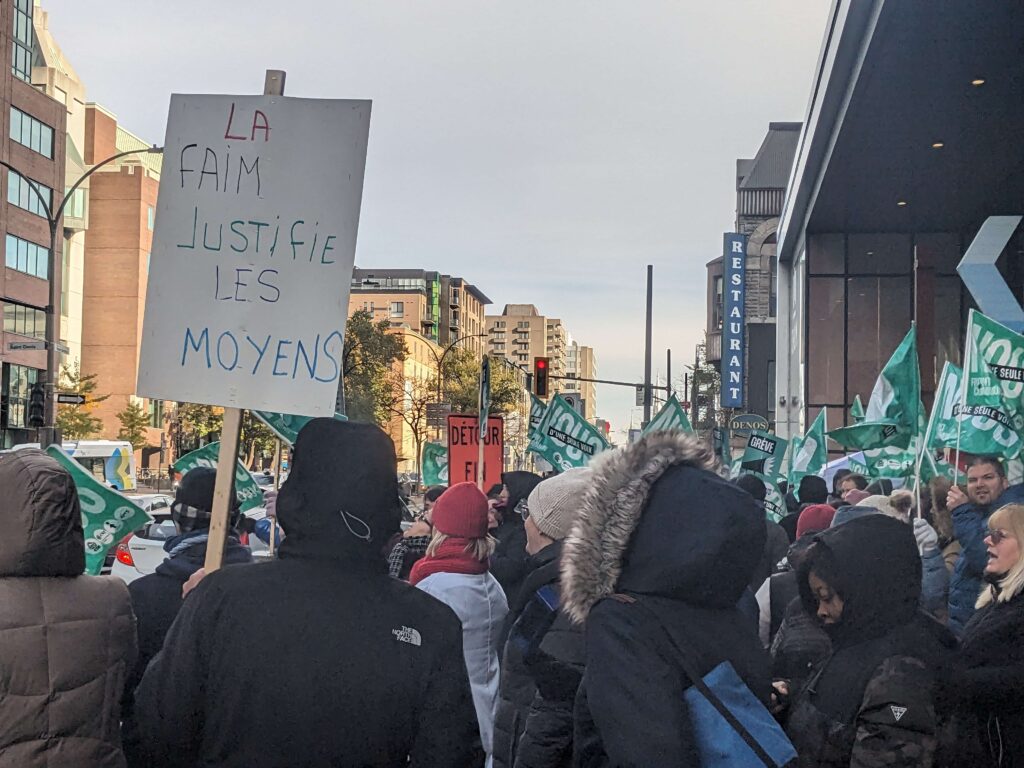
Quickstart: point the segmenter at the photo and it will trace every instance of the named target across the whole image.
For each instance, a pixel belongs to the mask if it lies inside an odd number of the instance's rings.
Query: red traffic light
[[[536,367],[539,369],[546,369],[548,364],[546,359],[542,358],[538,358],[536,361]]]
[[[534,390],[534,394],[539,397],[544,398],[548,396],[548,367],[549,359],[545,357],[539,357],[534,359],[534,376],[533,380]]]

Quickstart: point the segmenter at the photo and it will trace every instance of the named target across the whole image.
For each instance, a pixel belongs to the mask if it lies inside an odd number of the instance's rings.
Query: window
[[[3,364],[3,392],[5,396],[6,406],[5,412],[6,420],[0,423],[0,427],[28,429],[28,406],[31,388],[38,380],[39,370],[19,365]]]
[[[10,234],[6,234],[6,247],[5,262],[7,267],[46,280],[48,275],[48,264],[49,250],[35,243],[25,240]]]
[[[33,10],[33,0],[14,0],[15,11],[13,19],[12,64],[12,71],[14,75],[27,82],[31,82],[31,73],[33,58],[34,39],[32,18]]]
[[[529,321],[518,321],[517,325],[517,329],[522,329],[529,330],[530,326]]]
[[[390,302],[390,318],[400,319],[404,317],[404,302]]]
[[[715,276],[713,279],[713,287],[712,322],[712,330],[720,330],[723,325],[723,290],[724,280],[723,276]]]
[[[808,288],[808,303],[807,316],[808,328],[813,330],[808,336],[808,403],[841,405],[844,401],[845,352],[844,345],[845,304],[843,277],[830,278],[810,278]]]
[[[910,234],[850,234],[848,240],[847,251],[848,273],[853,274],[908,274],[912,269],[912,247]]]
[[[777,312],[778,275],[778,265],[777,258],[771,256],[770,278],[769,313],[769,317],[777,317]]]
[[[10,110],[10,138],[19,143],[48,158],[53,158],[53,128],[30,115],[12,106]]]
[[[147,206],[147,225],[149,230],[153,232],[155,221],[155,210],[153,206]]]
[[[8,301],[3,306],[4,332],[45,339],[46,315],[43,310]]]
[[[65,214],[67,217],[80,218],[85,218],[86,202],[87,198],[85,189],[80,188],[71,193],[71,198],[65,208]]]
[[[155,428],[161,428],[163,425],[163,401],[154,399],[149,401],[149,426]]]
[[[23,177],[16,172],[8,171],[8,202],[13,205],[45,218],[47,209],[52,210],[52,190],[48,187]]]

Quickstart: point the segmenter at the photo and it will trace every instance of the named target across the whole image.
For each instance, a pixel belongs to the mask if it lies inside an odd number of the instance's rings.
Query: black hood
[[[517,504],[530,495],[539,482],[545,478],[530,472],[503,472],[502,481],[509,490],[509,499],[505,507],[507,516],[516,516],[511,514]]]
[[[593,485],[583,496],[576,521],[564,547],[562,561],[563,602],[569,615],[581,623],[597,601],[618,591],[667,597],[703,607],[734,607],[761,558],[766,538],[765,516],[748,493],[719,476],[717,460],[710,449],[694,437],[674,432],[655,432],[624,448],[603,453],[592,461]]]
[[[914,619],[917,611],[921,587],[922,567],[915,538],[909,525],[884,515],[876,514],[857,518],[815,536],[798,569],[798,580],[802,602],[809,615],[817,614],[817,602],[808,585],[808,575],[813,570],[844,600],[842,621],[825,627],[837,648],[881,637]]]

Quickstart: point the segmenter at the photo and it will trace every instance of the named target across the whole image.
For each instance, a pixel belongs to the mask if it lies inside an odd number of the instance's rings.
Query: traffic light
[[[43,384],[37,383],[32,385],[30,393],[29,410],[28,419],[30,427],[36,428],[44,426],[45,422],[45,394]]]
[[[548,396],[548,390],[549,358],[545,357],[537,357],[534,361],[534,374],[533,379],[534,389],[534,393],[537,397],[544,398]]]

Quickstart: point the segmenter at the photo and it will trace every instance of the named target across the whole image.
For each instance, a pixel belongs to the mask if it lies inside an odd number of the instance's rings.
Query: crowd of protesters
[[[683,432],[657,432],[550,478],[514,471],[485,494],[468,482],[426,491],[423,516],[401,532],[393,443],[375,426],[316,418],[298,434],[289,475],[272,507],[285,536],[274,559],[258,563],[231,532],[222,569],[203,572],[216,473],[198,468],[183,477],[171,512],[178,529],[157,572],[126,586],[116,578],[84,576],[82,513],[71,476],[46,454],[29,448],[0,456],[0,767],[260,768],[366,766],[553,768],[564,766],[1024,766],[1024,486],[1009,486],[1000,459],[976,456],[967,463],[964,489],[940,477],[912,493],[843,470],[830,482],[807,476],[786,495],[790,513],[777,523],[766,520],[763,481],[751,475],[728,481],[710,447]]]

